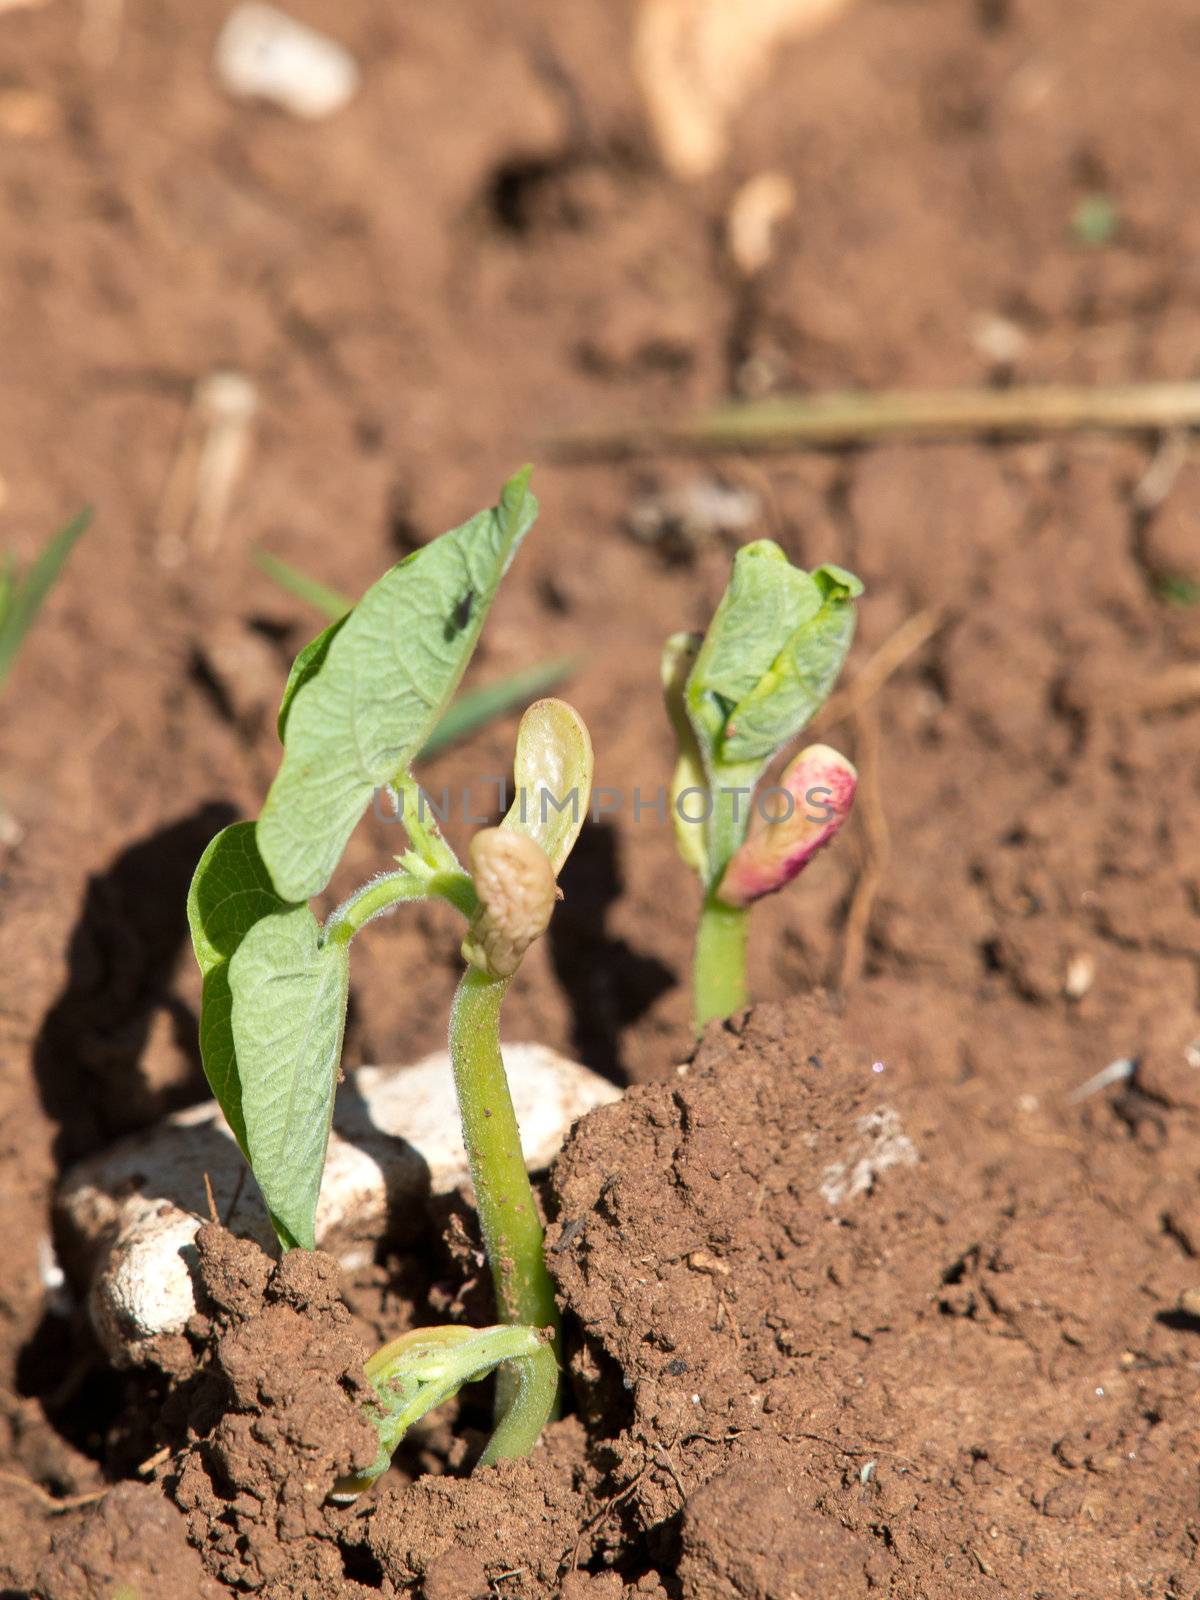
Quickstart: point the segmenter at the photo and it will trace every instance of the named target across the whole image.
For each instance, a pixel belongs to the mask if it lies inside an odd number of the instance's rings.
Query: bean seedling
[[[298,655],[286,686],[278,722],[284,756],[257,822],[238,822],[215,837],[200,861],[189,894],[189,922],[202,975],[201,1050],[209,1083],[253,1171],[283,1248],[314,1248],[317,1207],[342,1050],[351,941],[367,923],[406,902],[440,897],[466,917],[465,962],[450,1024],[450,1050],[466,1145],[501,1324],[484,1330],[456,1327],[419,1329],[379,1351],[367,1368],[379,1398],[380,1454],[367,1475],[338,1489],[352,1495],[382,1471],[407,1427],[465,1383],[497,1369],[497,1424],[482,1462],[529,1453],[555,1404],[558,1385],[556,1306],[499,1044],[500,1006],[527,948],[544,932],[557,897],[557,877],[573,846],[590,798],[593,752],[578,714],[560,700],[539,700],[522,717],[514,762],[516,799],[501,823],[473,836],[465,869],[429,814],[411,770],[461,680],[501,580],[538,513],[525,469],[506,484],[498,504],[401,561]],[[354,828],[379,789],[389,792],[409,838],[397,869],[372,878],[320,923],[307,903],[326,889]]]
[[[667,640],[662,659],[664,694],[678,747],[672,786],[672,814],[679,853],[699,876],[704,894],[694,958],[694,1011],[697,1030],[746,1004],[746,940],[749,906],[790,882],[842,826],[853,800],[857,774],[848,760],[826,745],[810,745],[787,764],[775,788],[757,792],[768,765],[806,726],[830,694],[852,641],[860,581],[842,568],[825,564],[810,574],[791,565],[776,543],[761,539],[740,549],[734,559],[732,576],[705,635],[677,634]],[[755,809],[762,825],[749,833]]]

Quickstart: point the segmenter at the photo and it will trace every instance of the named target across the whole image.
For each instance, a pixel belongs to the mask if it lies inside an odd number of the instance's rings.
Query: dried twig
[[[1141,711],[1169,710],[1200,699],[1200,662],[1188,662],[1174,666],[1143,682],[1130,685],[1126,703]]]
[[[812,728],[828,727],[840,721],[853,718],[874,697],[893,674],[938,631],[946,619],[946,613],[936,608],[927,608],[908,618],[867,661],[847,687],[834,694],[813,721]]]
[[[921,439],[1030,435],[1081,431],[1170,432],[1200,427],[1200,382],[1134,384],[1105,387],[1050,385],[918,391],[834,392],[810,396],[781,396],[727,407],[674,421],[642,420],[554,435],[546,442],[549,453],[559,460],[605,459],[652,454],[732,450],[773,451],[843,446],[896,438]]]
[[[243,1189],[247,1171],[247,1166],[243,1163],[239,1167],[238,1175],[232,1197],[223,1220],[223,1224],[226,1229],[230,1228],[232,1218],[237,1208]]]
[[[652,1470],[655,1463],[647,1462],[631,1481],[607,1499],[599,1509],[580,1528],[569,1562],[565,1559],[560,1564],[560,1571],[575,1571],[578,1567],[579,1555],[586,1535],[603,1524],[620,1504],[632,1495]]]
[[[1164,435],[1146,471],[1133,489],[1131,499],[1134,510],[1147,517],[1157,509],[1169,495],[1187,461],[1189,450],[1189,438],[1183,429],[1175,429]]]
[[[34,1481],[19,1474],[0,1470],[0,1480],[31,1493],[50,1514],[59,1514],[97,1502],[107,1493],[107,1488],[61,1498],[56,1498]]]
[[[238,373],[217,371],[197,381],[159,508],[157,558],[163,566],[177,566],[192,553],[210,557],[219,545],[235,487],[248,455],[252,422],[258,405],[257,391],[250,380]]]
[[[165,1464],[171,1457],[171,1450],[170,1446],[164,1446],[137,1466],[137,1471],[140,1476],[150,1476],[161,1466]]]
[[[859,770],[859,781],[856,796],[856,810],[863,820],[864,858],[854,891],[846,923],[840,974],[840,987],[844,990],[851,986],[861,974],[864,962],[868,929],[876,898],[883,879],[889,854],[889,835],[881,798],[879,776],[879,714],[877,705],[872,702],[859,707],[854,713],[855,757]]]

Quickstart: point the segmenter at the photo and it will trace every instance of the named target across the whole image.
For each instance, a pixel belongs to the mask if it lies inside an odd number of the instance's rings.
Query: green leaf
[[[200,859],[189,889],[187,912],[195,952],[203,977],[200,1030],[202,1060],[208,1082],[244,1153],[247,1149],[240,1078],[233,1031],[229,963],[249,931],[263,919],[289,907],[277,894],[255,844],[255,824],[241,821],[225,829],[213,839]]]
[[[294,660],[286,683],[277,718],[277,730],[281,743],[286,743],[286,727],[291,707],[296,695],[305,684],[321,670],[333,640],[349,617],[348,612],[332,623],[305,646]]]
[[[92,511],[86,508],[47,543],[23,578],[16,582],[11,560],[7,567],[4,604],[0,616],[0,687],[8,676],[20,646],[46,598],[58,578],[73,547],[91,521]]]
[[[730,711],[759,683],[796,629],[820,609],[821,594],[810,575],[790,564],[781,548],[771,540],[761,540],[742,547],[734,557],[732,576],[711,622],[686,684],[687,711],[707,764],[712,760]]]
[[[819,597],[818,607],[794,631],[770,668],[731,712],[721,738],[718,755],[721,764],[735,766],[767,762],[776,751],[800,733],[828,697],[849,651],[855,628],[854,599],[863,591],[861,582],[842,568],[826,565],[814,572],[810,580]]]
[[[327,1149],[344,1029],[348,988],[348,951],[344,942],[321,944],[319,924],[307,906],[300,905],[271,914],[248,929],[230,963],[229,976],[247,1154],[261,1191],[285,1243],[314,1249],[316,1208]]]
[[[278,892],[291,901],[307,900],[326,886],[352,831],[377,788],[404,774],[439,720],[465,670],[500,581],[538,512],[525,469],[506,484],[498,504],[402,561],[372,587],[324,645],[318,660],[311,655],[285,701],[284,758],[258,822],[258,844]]]

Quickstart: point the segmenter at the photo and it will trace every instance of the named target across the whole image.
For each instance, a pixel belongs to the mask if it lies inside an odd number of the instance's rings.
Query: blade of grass
[[[14,584],[11,565],[7,569],[7,598],[3,616],[0,620],[0,688],[4,685],[19,649],[49,592],[60,575],[73,546],[91,521],[92,512],[89,507],[83,511],[47,543],[25,575]]]
[[[420,759],[427,759],[453,744],[461,741],[492,721],[550,691],[578,669],[578,658],[565,657],[553,659],[490,685],[467,691],[449,708],[420,753]],[[322,613],[331,623],[339,620],[354,606],[352,600],[261,548],[253,554],[260,571],[294,597]]]
[[[314,579],[282,559],[263,549],[256,549],[253,556],[255,563],[266,576],[294,597],[320,612],[331,622],[340,620],[355,604],[350,598]]]
[[[421,759],[427,759],[452,744],[462,740],[490,722],[538,698],[562,682],[578,669],[579,659],[574,656],[553,659],[489,685],[464,693],[446,712],[421,752]]]

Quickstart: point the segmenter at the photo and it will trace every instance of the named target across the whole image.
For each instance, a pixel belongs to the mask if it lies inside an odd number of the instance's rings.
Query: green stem
[[[528,1348],[523,1356],[511,1358],[498,1370],[497,1381],[506,1398],[508,1408],[500,1413],[491,1437],[479,1460],[479,1466],[488,1466],[505,1459],[521,1459],[531,1453],[546,1423],[554,1416],[558,1406],[559,1364],[553,1342],[543,1339],[534,1347]],[[521,1328],[505,1331],[529,1337],[535,1330]],[[509,1382],[500,1384],[506,1373],[513,1374]]]
[[[516,1377],[478,1466],[488,1466],[504,1459],[517,1459],[530,1454],[553,1409],[558,1385],[558,1366],[551,1343],[542,1331],[527,1327],[499,1326],[481,1330],[456,1325],[412,1330],[377,1351],[365,1364],[364,1371],[379,1397],[379,1412],[374,1419],[380,1442],[375,1460],[363,1474],[337,1482],[332,1497],[341,1503],[355,1498],[382,1474],[409,1429],[438,1405],[453,1397],[464,1384],[479,1380],[494,1370],[511,1370]]]
[[[324,935],[326,942],[347,944],[366,923],[383,914],[399,903],[436,896],[446,900],[470,920],[478,914],[479,904],[471,878],[465,872],[439,872],[430,870],[414,856],[412,867],[378,877],[359,889],[331,914],[325,924]]]
[[[727,907],[710,891],[705,900],[700,918],[694,956],[693,998],[696,1030],[700,1033],[709,1020],[726,1018],[747,1003],[746,958],[748,919],[748,909]]]
[[[746,961],[748,910],[728,907],[715,897],[729,861],[747,836],[754,792],[762,767],[749,765],[716,769],[712,791],[712,808],[707,829],[708,883],[697,933],[693,971],[693,1005],[696,1030],[700,1033],[708,1021],[727,1017],[747,1003]]]
[[[460,981],[451,1016],[450,1049],[466,1147],[485,1247],[492,1274],[498,1313],[504,1323],[554,1329],[556,1350],[559,1321],[552,1282],[545,1264],[542,1227],[525,1164],[499,1041],[499,1014],[509,980],[493,978],[470,966]],[[502,1372],[498,1387],[498,1408],[502,1415],[510,1407],[511,1383]]]
[[[324,936],[326,942],[347,944],[364,924],[401,902],[423,898],[430,892],[427,883],[412,873],[402,870],[377,877],[357,891],[331,914],[325,923]]]
[[[405,772],[396,779],[393,786],[402,797],[402,822],[414,849],[428,867],[439,873],[462,874],[462,865],[441,832],[431,806],[426,816],[426,801],[420,786],[410,773]]]

